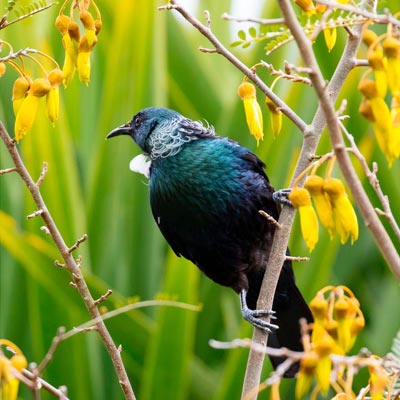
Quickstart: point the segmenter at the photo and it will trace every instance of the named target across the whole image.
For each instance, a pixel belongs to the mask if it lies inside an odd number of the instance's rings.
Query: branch
[[[16,170],[24,182],[37,206],[40,212],[40,216],[46,224],[47,230],[59,251],[65,263],[65,268],[72,274],[73,282],[83,301],[92,319],[96,320],[96,328],[110,356],[121,387],[127,400],[134,400],[135,396],[124,366],[121,355],[101,317],[101,315],[87,285],[80,269],[71,253],[72,250],[67,246],[52,217],[48,210],[40,192],[39,185],[35,183],[25,166],[20,156],[16,147],[15,141],[11,139],[2,122],[0,120],[0,135],[14,163]]]

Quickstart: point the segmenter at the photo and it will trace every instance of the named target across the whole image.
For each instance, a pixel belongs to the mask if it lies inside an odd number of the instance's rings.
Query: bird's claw
[[[247,294],[246,290],[242,290],[240,293],[241,310],[243,318],[256,327],[262,330],[269,332],[269,333],[279,328],[278,325],[268,322],[262,319],[264,317],[268,317],[271,319],[275,319],[275,311],[271,310],[264,310],[260,309],[253,310],[248,308],[246,298]]]
[[[266,331],[270,333],[275,330],[279,328],[278,325],[270,323],[260,318],[264,317],[268,317],[271,319],[275,319],[274,312],[273,310],[253,310],[246,308],[248,309],[242,309],[242,314],[244,319],[246,320],[254,326],[262,330]]]
[[[272,196],[274,201],[281,204],[293,207],[293,205],[291,201],[290,201],[288,197],[291,191],[290,187],[285,189],[283,189],[273,192]]]

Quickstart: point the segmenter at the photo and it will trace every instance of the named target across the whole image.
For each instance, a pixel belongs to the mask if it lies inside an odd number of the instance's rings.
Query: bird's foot
[[[275,319],[275,311],[271,310],[253,310],[248,308],[246,299],[247,291],[243,289],[240,293],[240,298],[241,310],[243,318],[249,322],[249,323],[258,328],[265,331],[270,332],[279,328],[278,325],[268,322],[262,319],[264,317],[268,317],[271,319]]]
[[[292,202],[290,201],[288,197],[291,191],[291,188],[285,188],[287,189],[283,189],[276,191],[272,194],[273,200],[277,203],[283,204],[284,205],[293,206]]]

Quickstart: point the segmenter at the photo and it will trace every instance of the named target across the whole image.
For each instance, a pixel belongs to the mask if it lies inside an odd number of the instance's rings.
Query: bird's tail
[[[280,290],[279,283],[275,297],[273,309],[276,311],[276,318],[273,322],[279,326],[279,329],[269,334],[268,341],[268,346],[275,348],[279,348],[284,347],[296,351],[303,351],[303,347],[301,341],[301,334],[299,320],[304,317],[308,322],[312,322],[313,318],[310,310],[302,295],[294,282],[290,286],[285,286],[284,291]],[[290,369],[286,371],[284,376],[290,378],[295,376],[299,369],[299,364],[297,363],[292,365]],[[285,361],[286,357],[269,357],[275,370],[279,364]]]

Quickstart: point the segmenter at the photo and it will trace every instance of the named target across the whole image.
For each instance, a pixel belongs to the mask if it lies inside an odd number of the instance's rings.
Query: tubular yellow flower
[[[317,367],[318,361],[318,356],[315,352],[311,351],[306,353],[304,357],[301,359],[299,372],[296,380],[295,395],[296,399],[303,399],[310,387],[312,383],[314,374]]]
[[[311,198],[309,193],[305,188],[293,188],[288,198],[292,203],[294,207],[298,209],[300,217],[300,224],[303,237],[310,252],[314,249],[315,246],[318,241],[318,236],[319,230],[317,217],[315,212],[311,204]]]
[[[32,94],[28,94],[24,99],[19,109],[17,116],[16,116],[14,129],[15,133],[15,138],[17,142],[31,129],[35,119],[37,112],[39,104],[40,98]]]
[[[333,178],[328,178],[324,184],[324,191],[329,195],[332,206],[336,230],[338,232],[342,245],[346,242],[350,236],[352,244],[356,240],[357,240],[359,232],[357,218],[354,210],[348,198],[343,185],[339,179]]]
[[[30,83],[31,83],[25,76],[21,76],[15,80],[13,87],[13,91],[12,98],[14,114],[16,116],[25,97],[30,87]]]
[[[72,79],[74,75],[76,67],[77,59],[77,51],[72,39],[68,32],[63,36],[62,41],[65,51],[65,57],[62,71],[64,75],[64,87],[68,86]]]
[[[384,99],[378,95],[378,91],[377,84],[371,80],[364,79],[360,82],[358,87],[360,91],[367,99],[371,108],[374,120],[373,125],[374,132],[379,146],[386,157],[390,166],[396,158],[394,135],[392,127],[392,119],[390,111]]]
[[[397,96],[400,90],[400,41],[393,37],[389,36],[384,40],[382,44],[384,52],[387,58],[387,77],[389,86],[392,96]]]
[[[95,41],[96,32],[95,23],[95,22],[90,12],[86,11],[81,11],[79,16],[82,23],[85,28],[85,35],[86,35],[89,46],[91,47]]]
[[[255,86],[246,81],[240,85],[238,89],[238,93],[242,100],[243,100],[246,118],[247,123],[251,134],[256,138],[258,144],[260,139],[263,140],[263,119],[261,109],[257,101],[256,96],[256,91]]]
[[[383,98],[386,96],[388,84],[387,80],[386,63],[386,59],[384,58],[381,50],[369,50],[367,56],[369,63],[373,70],[375,80],[377,89],[377,96]]]
[[[90,64],[90,52],[79,52],[78,54],[77,61],[77,65],[79,76],[80,81],[85,84],[88,85],[90,80],[91,62]]]
[[[281,110],[277,106],[270,98],[266,97],[265,102],[270,112],[271,124],[272,129],[274,137],[275,138],[278,136],[281,130],[282,124],[282,114]]]
[[[333,213],[332,208],[329,197],[323,190],[324,181],[322,177],[315,175],[310,175],[307,179],[305,183],[305,187],[309,192],[313,200],[319,219],[324,227],[327,229],[331,238],[335,235],[335,223],[333,217]]]
[[[314,344],[315,351],[319,357],[316,369],[316,375],[317,381],[323,395],[327,394],[330,384],[330,376],[332,364],[330,357],[330,353],[331,354],[335,348],[335,343],[333,339],[328,334],[324,334],[326,335]]]
[[[47,115],[50,121],[52,122],[53,126],[58,119],[59,115],[59,87],[55,87],[50,90],[46,97],[46,109]]]

